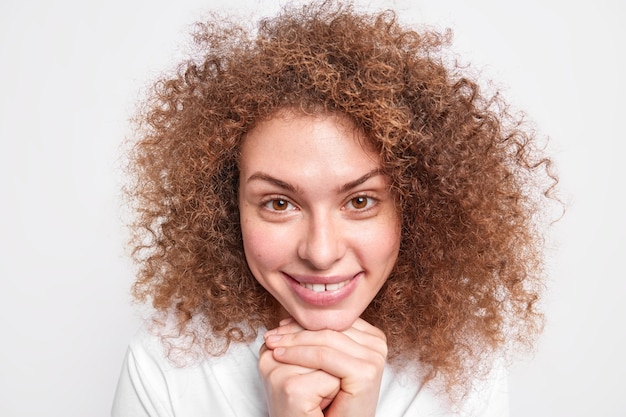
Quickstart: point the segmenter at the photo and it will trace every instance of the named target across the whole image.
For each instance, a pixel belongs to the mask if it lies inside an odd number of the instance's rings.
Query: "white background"
[[[127,341],[140,321],[128,295],[133,272],[124,247],[123,207],[118,195],[122,176],[119,171],[120,142],[128,132],[128,120],[145,84],[182,57],[191,25],[206,10],[217,7],[218,0],[146,1],[10,0],[0,6],[0,416],[107,416]],[[398,8],[402,19],[455,30],[454,50],[475,64],[487,78],[495,78],[515,107],[525,109],[542,134],[551,138],[550,149],[557,162],[568,213],[551,233],[548,292],[545,303],[549,323],[534,355],[519,363],[511,374],[512,416],[626,416],[624,389],[625,359],[626,277],[624,271],[626,228],[623,210],[625,136],[623,132],[625,84],[623,5],[616,0],[574,2],[529,0],[525,2],[392,0],[370,3]],[[277,9],[278,1],[231,1],[230,5],[269,14]]]

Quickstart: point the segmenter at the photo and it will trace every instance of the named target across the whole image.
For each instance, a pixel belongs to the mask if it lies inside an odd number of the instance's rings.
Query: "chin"
[[[313,331],[329,329],[340,332],[349,329],[359,317],[358,315],[348,315],[344,312],[338,311],[328,312],[324,314],[317,314],[313,318],[310,314],[302,317],[293,316],[296,320],[304,329]]]

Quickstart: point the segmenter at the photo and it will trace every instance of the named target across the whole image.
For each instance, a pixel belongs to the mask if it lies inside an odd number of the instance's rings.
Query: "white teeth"
[[[338,290],[347,284],[350,281],[348,280],[342,282],[330,284],[318,284],[304,283],[300,283],[300,285],[306,288],[315,292],[332,291]]]
[[[325,285],[327,291],[332,291],[337,290],[342,287],[347,283],[345,282],[339,282],[341,283],[327,284]]]

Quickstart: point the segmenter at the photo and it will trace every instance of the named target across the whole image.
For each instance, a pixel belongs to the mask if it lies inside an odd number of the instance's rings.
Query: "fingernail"
[[[268,342],[278,342],[282,337],[282,335],[276,334],[272,334],[268,336],[266,336],[265,340]]]
[[[284,354],[286,349],[282,347],[278,347],[280,348],[273,349],[275,350],[273,351],[276,356],[280,356]]]

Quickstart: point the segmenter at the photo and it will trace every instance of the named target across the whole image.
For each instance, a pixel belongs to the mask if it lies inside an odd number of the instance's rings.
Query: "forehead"
[[[283,112],[260,122],[249,131],[244,138],[241,150],[240,161],[241,168],[252,165],[288,165],[293,168],[299,164],[298,169],[302,169],[314,162],[318,169],[326,168],[339,172],[345,166],[362,166],[377,167],[381,164],[378,155],[368,144],[365,136],[348,117],[334,114],[305,115],[289,112]]]
[[[294,193],[321,201],[330,196],[342,195],[371,176],[376,178],[370,185],[383,186],[387,179],[380,176],[381,166],[378,154],[364,147],[365,140],[361,132],[345,119],[329,116],[314,116],[290,115],[286,117],[275,117],[260,123],[248,133],[243,143],[240,158],[240,192],[277,190],[269,184],[284,190],[290,190]],[[254,181],[261,178],[266,181]]]

